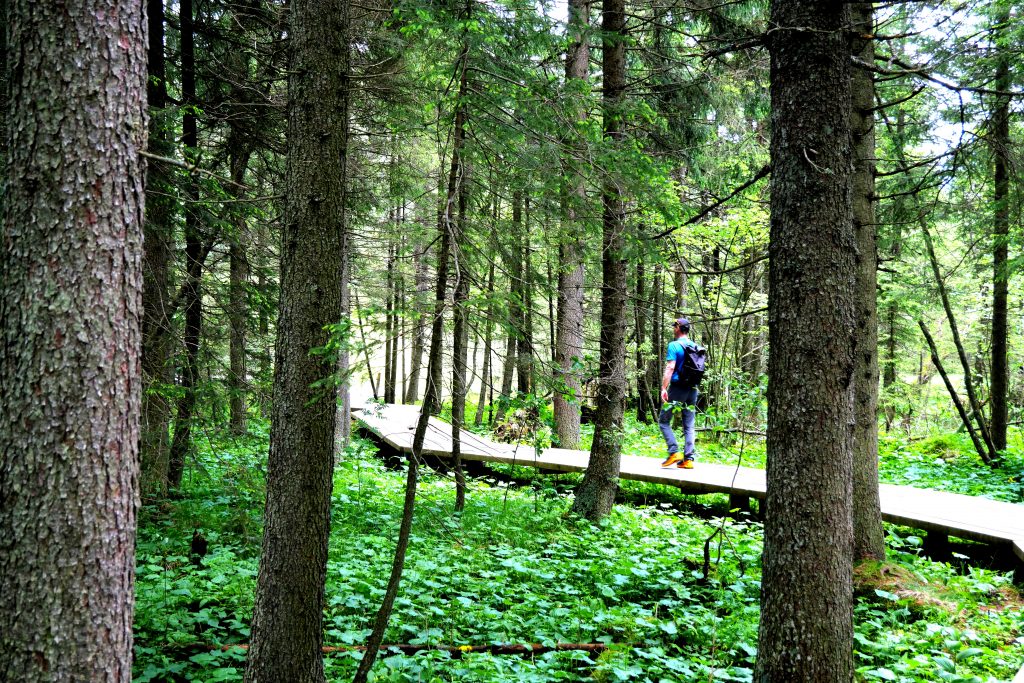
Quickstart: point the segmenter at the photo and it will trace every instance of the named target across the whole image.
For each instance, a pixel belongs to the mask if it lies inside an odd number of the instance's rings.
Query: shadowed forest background
[[[0,389],[0,557],[1,679],[180,681],[984,681],[1010,680],[1024,664],[1022,561],[1005,548],[932,536],[880,519],[879,481],[1024,504],[1024,299],[1021,295],[1022,12],[1016,0],[824,2],[769,0],[350,2],[346,0],[218,0],[78,1],[67,12],[3,1],[4,223]],[[768,469],[768,502],[748,511],[722,494],[697,496],[663,485],[617,479],[621,454],[665,457],[657,424],[665,350],[682,315],[709,354],[697,415],[697,462]],[[590,452],[585,475],[461,462],[459,428],[539,452],[552,447]],[[392,451],[350,416],[373,403],[422,405],[413,454]],[[452,423],[452,459],[421,457],[428,414]]]

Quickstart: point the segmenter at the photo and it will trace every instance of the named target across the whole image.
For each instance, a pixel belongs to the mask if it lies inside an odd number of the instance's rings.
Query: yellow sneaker
[[[667,458],[662,462],[661,467],[664,468],[669,468],[683,460],[683,454],[678,452],[669,454]]]
[[[691,456],[691,458],[687,458],[680,462],[678,466],[679,469],[694,469],[694,460]]]

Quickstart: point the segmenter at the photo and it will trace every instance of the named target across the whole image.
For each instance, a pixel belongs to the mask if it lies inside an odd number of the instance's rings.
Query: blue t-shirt
[[[672,377],[672,382],[679,382],[679,373],[682,368],[684,356],[684,347],[694,347],[698,345],[687,337],[682,337],[672,341],[668,344],[665,362],[676,361],[675,370]]]

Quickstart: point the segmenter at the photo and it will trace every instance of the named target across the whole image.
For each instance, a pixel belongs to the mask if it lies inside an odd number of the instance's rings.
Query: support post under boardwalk
[[[729,494],[729,507],[730,511],[736,511],[739,513],[747,513],[751,512],[750,498],[748,496],[741,494]]]

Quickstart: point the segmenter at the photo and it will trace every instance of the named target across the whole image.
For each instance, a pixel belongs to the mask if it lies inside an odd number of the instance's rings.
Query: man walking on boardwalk
[[[690,322],[687,318],[680,318],[673,323],[675,339],[668,345],[661,392],[663,404],[659,417],[659,425],[668,449],[668,456],[661,464],[664,469],[674,465],[681,469],[693,469],[695,453],[695,418],[699,384],[704,372],[705,350],[689,338]],[[684,449],[681,454],[672,425],[673,416],[676,410],[681,410],[684,429]]]

